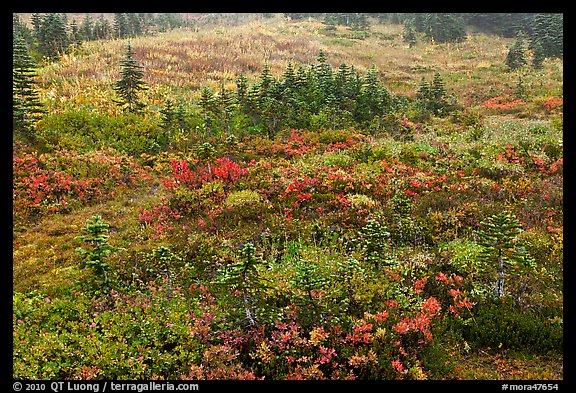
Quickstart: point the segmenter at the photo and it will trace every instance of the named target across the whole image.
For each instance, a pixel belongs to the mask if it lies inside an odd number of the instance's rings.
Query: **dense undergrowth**
[[[533,85],[532,96],[515,102],[509,89],[496,85],[491,98],[480,95],[469,105],[451,106],[446,113],[436,113],[418,100],[416,79],[413,94],[385,112],[347,125],[331,122],[332,111],[309,114],[307,127],[266,128],[241,111],[208,121],[200,105],[181,105],[180,122],[169,134],[164,118],[154,113],[127,114],[95,110],[100,103],[74,105],[65,100],[38,124],[36,144],[15,141],[13,148],[14,293],[13,300],[14,378],[34,379],[469,379],[471,371],[462,369],[471,353],[488,353],[492,356],[515,352],[561,360],[563,353],[563,171],[561,86],[546,90]],[[518,227],[501,251],[510,257],[501,265],[484,237],[493,218],[504,212]],[[530,378],[563,378],[558,360],[552,371],[531,371]],[[445,77],[447,90],[461,93],[457,77]],[[498,378],[522,378],[529,374],[502,372]],[[469,80],[465,80],[466,99],[473,100]],[[297,22],[300,29],[312,28],[313,23]],[[162,87],[153,84],[151,96]],[[555,62],[545,64],[553,73]],[[434,49],[421,43],[423,52]]]

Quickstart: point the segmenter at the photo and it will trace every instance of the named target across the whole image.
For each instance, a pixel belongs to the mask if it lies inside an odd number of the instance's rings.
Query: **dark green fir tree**
[[[424,25],[424,31],[427,37],[437,43],[452,42],[459,42],[465,40],[467,36],[463,19],[461,15],[450,13],[432,13],[428,14],[425,14],[423,23]]]
[[[507,67],[511,70],[515,70],[526,66],[528,62],[527,57],[527,51],[526,40],[524,34],[519,33],[514,44],[510,47],[505,61]]]
[[[106,287],[110,279],[108,273],[111,267],[105,260],[110,254],[121,251],[126,251],[122,248],[118,248],[111,245],[108,240],[109,224],[102,220],[102,216],[94,215],[91,220],[88,220],[86,227],[81,230],[86,233],[77,237],[78,239],[83,241],[90,249],[77,248],[76,250],[83,258],[80,268],[92,268],[95,273],[103,280],[103,283]]]
[[[29,54],[28,49],[23,39],[19,34],[15,34],[13,44],[13,130],[21,132],[28,137],[33,137],[34,124],[41,116],[45,112],[42,107],[36,88],[37,83],[35,79],[37,76],[35,63]]]
[[[115,100],[115,102],[125,110],[131,113],[137,113],[144,108],[145,105],[139,100],[139,92],[147,89],[146,83],[143,81],[144,75],[143,68],[134,57],[133,49],[129,42],[127,46],[125,57],[121,64],[122,68],[121,74],[122,78],[115,83],[114,88],[121,100]]]
[[[162,109],[160,110],[161,116],[161,126],[164,132],[165,146],[171,146],[175,131],[178,129],[179,124],[177,115],[177,111],[171,99],[167,98]]]
[[[237,261],[226,266],[220,271],[215,283],[225,285],[228,291],[237,293],[241,298],[239,307],[242,311],[247,322],[250,327],[257,326],[256,311],[254,305],[257,292],[267,287],[261,274],[261,269],[264,264],[264,260],[256,251],[256,247],[250,243],[246,243],[242,249],[238,253]]]
[[[537,43],[538,44],[535,44],[533,48],[532,65],[533,68],[539,70],[537,69],[542,69],[545,58],[545,54],[541,45]]]
[[[505,296],[505,282],[507,278],[511,279],[512,271],[527,267],[534,267],[534,260],[527,254],[518,237],[523,231],[520,223],[514,215],[506,211],[497,214],[491,216],[486,220],[481,223],[482,227],[478,232],[480,240],[479,243],[482,247],[479,257],[486,265],[486,270],[490,277],[495,280],[495,295],[501,299]]]
[[[413,19],[409,19],[404,22],[403,38],[404,42],[408,43],[409,47],[411,48],[416,45],[417,41],[416,31],[414,26],[414,22]]]

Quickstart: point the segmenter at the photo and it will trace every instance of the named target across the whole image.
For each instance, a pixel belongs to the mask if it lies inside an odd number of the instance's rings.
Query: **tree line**
[[[315,18],[320,20],[329,27],[340,25],[347,26],[357,30],[370,30],[369,16],[380,23],[389,23],[404,24],[405,30],[404,35],[408,42],[414,43],[416,31],[422,33],[429,39],[439,43],[446,42],[459,42],[466,38],[468,28],[474,28],[489,33],[509,37],[525,34],[530,44],[530,49],[537,50],[545,57],[563,57],[563,14],[545,13],[284,13],[285,16],[293,20]],[[13,14],[14,30],[23,37],[30,49],[41,56],[53,58],[84,41],[119,38],[129,38],[189,25],[182,13],[114,13],[112,19],[101,14],[96,18],[91,14],[87,13],[79,24],[76,20],[69,20],[66,14],[61,13],[35,14],[31,17],[32,28],[26,27],[17,14]]]
[[[563,57],[563,14],[555,13],[320,13],[285,13],[288,18],[295,20],[300,20],[310,18],[318,18],[328,26],[342,25],[361,30],[370,30],[370,20],[385,24],[403,24],[405,28],[404,36],[408,42],[415,43],[416,32],[423,33],[426,38],[438,43],[447,42],[458,42],[466,39],[468,29],[476,29],[485,33],[511,38],[521,34],[526,35],[530,45],[530,49],[541,51],[544,57]]]
[[[52,59],[79,46],[82,42],[103,39],[121,39],[135,37],[186,26],[188,23],[181,13],[114,13],[111,18],[101,14],[97,17],[88,12],[80,22],[70,18],[64,13],[49,13],[45,14],[35,13],[31,17],[31,28],[24,23],[17,14],[13,14],[13,32],[22,37],[34,57]]]

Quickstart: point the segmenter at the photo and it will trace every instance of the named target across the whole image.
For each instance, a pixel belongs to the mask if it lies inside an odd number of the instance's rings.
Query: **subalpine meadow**
[[[14,14],[13,233],[13,378],[36,380],[93,379],[438,380],[563,380],[563,79],[562,14],[325,14]]]

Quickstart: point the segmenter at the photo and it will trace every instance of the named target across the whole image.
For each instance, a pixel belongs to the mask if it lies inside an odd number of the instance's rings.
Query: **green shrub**
[[[445,343],[447,333],[442,325],[440,324],[432,329],[434,337],[442,337],[442,339],[434,340],[431,345],[423,348],[420,355],[422,367],[426,370],[429,370],[427,379],[432,380],[439,380],[447,378],[449,379],[453,377],[456,366],[456,362]]]
[[[94,113],[85,109],[69,111],[47,116],[38,124],[38,136],[48,148],[56,150],[78,150],[83,152],[111,147],[132,155],[136,155],[165,146],[167,142],[163,131],[157,119],[128,113],[119,115],[113,115],[105,113]]]
[[[497,348],[502,347],[506,349],[528,351],[534,353],[539,353],[553,351],[562,353],[563,349],[563,331],[559,312],[553,309],[542,309],[538,311],[527,311],[523,312],[509,301],[495,302],[482,303],[475,306],[473,311],[475,322],[464,323],[458,320],[454,320],[459,326],[462,336],[472,347],[483,348]]]
[[[14,379],[178,379],[191,367],[200,362],[209,339],[203,329],[207,322],[194,314],[198,303],[198,296],[186,298],[181,291],[175,292],[172,300],[167,301],[165,297],[156,295],[163,292],[162,287],[143,287],[131,294],[112,292],[110,298],[92,297],[76,291],[54,299],[14,295]]]
[[[348,167],[352,163],[354,159],[349,155],[340,151],[332,153],[324,154],[321,158],[324,165],[330,166],[343,167]]]
[[[198,157],[206,159],[207,158],[213,157],[215,155],[216,151],[215,147],[210,143],[209,142],[205,142],[205,143],[197,145],[196,150]]]
[[[256,191],[250,190],[241,190],[239,191],[234,191],[229,194],[223,202],[223,206],[225,207],[242,209],[250,205],[259,203],[263,199]]]
[[[341,143],[345,142],[350,139],[355,139],[355,135],[352,130],[338,130],[329,129],[323,130],[318,134],[318,140],[320,143],[328,145],[328,144],[333,143],[339,142]]]
[[[350,202],[352,207],[359,208],[369,208],[374,207],[378,203],[372,199],[368,196],[363,194],[347,194],[346,197]]]
[[[260,218],[269,210],[266,200],[257,192],[252,190],[246,189],[247,190],[233,191],[231,192],[222,203],[222,214],[219,218],[219,220],[223,226],[236,226],[241,221],[251,222]]]
[[[543,150],[548,157],[552,159],[557,159],[563,156],[563,149],[561,144],[558,144],[548,143],[544,145]]]

